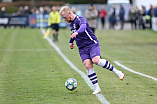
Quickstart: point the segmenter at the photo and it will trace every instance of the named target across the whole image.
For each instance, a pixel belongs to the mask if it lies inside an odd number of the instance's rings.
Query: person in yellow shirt
[[[48,24],[50,28],[51,27],[53,31],[53,39],[54,43],[56,41],[58,41],[58,37],[59,25],[61,19],[60,18],[59,12],[57,10],[56,6],[52,6],[52,10],[49,14]]]

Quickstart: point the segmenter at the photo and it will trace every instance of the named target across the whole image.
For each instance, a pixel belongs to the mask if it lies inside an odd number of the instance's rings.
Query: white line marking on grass
[[[123,62],[127,63],[131,63],[144,64],[157,64],[157,62],[143,62],[131,61],[119,61],[117,62],[122,62],[123,64]]]
[[[154,80],[157,81],[157,78],[155,78],[151,76],[138,72],[135,71],[123,65],[117,61],[113,61],[114,63],[123,68],[124,68],[124,69],[136,74],[149,78]]]
[[[53,43],[51,39],[47,36],[45,39],[47,40],[52,47],[54,47],[54,48],[58,53],[65,61],[66,63],[70,65],[71,69],[72,68],[81,75],[81,76],[85,81],[90,88],[90,89],[94,91],[94,89],[93,85],[85,73],[80,70],[66,57],[61,51],[58,46]],[[96,96],[98,97],[99,101],[103,104],[110,104],[103,95],[104,94],[97,94]],[[43,36],[45,33],[45,31],[42,27],[41,29]]]

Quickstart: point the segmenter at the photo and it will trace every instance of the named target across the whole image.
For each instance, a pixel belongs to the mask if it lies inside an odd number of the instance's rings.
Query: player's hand
[[[77,38],[75,37],[79,34],[76,32],[72,34],[71,37],[72,39]]]
[[[70,49],[73,49],[75,47],[74,43],[69,43]]]

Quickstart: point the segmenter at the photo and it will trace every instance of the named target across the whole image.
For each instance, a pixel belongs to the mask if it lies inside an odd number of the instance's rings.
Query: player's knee
[[[93,63],[97,65],[99,62],[100,58],[96,58],[98,57],[92,59],[92,61]]]
[[[93,65],[89,64],[85,64],[86,69],[90,69],[93,68]]]
[[[93,68],[93,62],[89,59],[85,59],[87,60],[83,60],[85,61],[83,62],[86,68],[86,69],[90,69]]]
[[[93,63],[97,65],[99,61],[97,60],[93,60]]]

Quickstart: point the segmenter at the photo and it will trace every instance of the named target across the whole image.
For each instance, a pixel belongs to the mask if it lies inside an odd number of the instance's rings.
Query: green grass
[[[39,103],[44,104],[67,104],[71,103],[76,104],[100,104],[96,96],[91,94],[92,92],[88,86],[79,74],[72,69],[58,54],[53,47],[51,47],[47,41],[42,38],[42,32],[38,29],[31,29],[28,28],[24,29],[0,29],[1,33],[0,34],[0,104],[35,104]],[[156,104],[157,100],[157,82],[153,80],[130,72],[125,70],[113,63],[113,61],[119,61],[124,65],[134,70],[151,76],[157,78],[157,37],[157,33],[149,30],[136,30],[132,31],[126,30],[122,31],[110,30],[97,30],[96,34],[99,40],[101,48],[101,53],[102,57],[108,60],[118,69],[125,73],[125,79],[121,81],[111,72],[107,70],[94,65],[95,70],[97,74],[102,93],[107,100],[112,104],[121,104],[119,103],[128,104]],[[86,71],[84,66],[81,61],[78,51],[77,46],[72,50],[69,48],[68,43],[70,36],[70,29],[60,29],[59,36],[59,42],[56,42],[56,44],[67,57],[78,68],[86,74]],[[76,79],[78,83],[78,88],[72,92],[67,90],[64,85],[65,81],[71,77]]]

